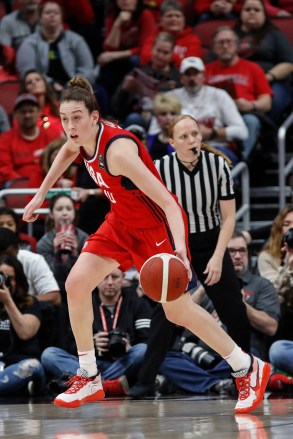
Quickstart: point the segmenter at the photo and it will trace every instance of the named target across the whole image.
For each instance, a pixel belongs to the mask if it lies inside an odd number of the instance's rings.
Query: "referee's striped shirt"
[[[225,200],[234,199],[235,195],[233,187],[233,182],[228,164],[222,157],[207,151],[202,150],[196,167],[190,171],[179,161],[175,152],[165,156],[161,159],[154,162],[156,167],[167,187],[173,194],[177,195],[179,202],[184,209],[188,216],[189,224],[189,233],[203,232],[211,230],[220,225],[221,219],[218,200]]]

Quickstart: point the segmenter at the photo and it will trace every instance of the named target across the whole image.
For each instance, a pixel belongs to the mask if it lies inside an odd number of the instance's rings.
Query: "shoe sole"
[[[87,397],[82,400],[76,400],[68,402],[64,401],[65,400],[55,398],[54,403],[54,405],[61,407],[68,408],[75,408],[79,407],[83,404],[88,403],[97,402],[105,398],[105,395],[104,390],[99,390],[92,395]]]
[[[261,379],[261,383],[260,387],[259,396],[256,400],[251,406],[244,408],[235,408],[234,411],[237,414],[243,414],[248,413],[256,409],[261,403],[262,402],[270,376],[271,368],[270,364],[266,363],[265,364],[263,370],[263,374]]]

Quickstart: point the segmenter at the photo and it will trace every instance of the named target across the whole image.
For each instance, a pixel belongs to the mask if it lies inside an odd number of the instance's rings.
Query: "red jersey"
[[[139,156],[148,169],[162,182],[161,178],[152,160],[145,147],[134,135],[111,122],[103,120],[99,122],[99,130],[96,148],[94,155],[90,159],[86,156],[85,152],[81,147],[81,154],[84,160],[86,168],[96,184],[100,187],[111,202],[111,209],[108,215],[109,219],[114,218],[121,221],[129,227],[138,228],[149,228],[154,227],[161,223],[166,223],[166,216],[162,209],[152,200],[136,187],[131,180],[123,176],[114,176],[110,174],[107,164],[107,151],[112,142],[121,138],[131,139],[137,144]]]
[[[236,64],[229,66],[222,65],[218,60],[206,64],[206,82],[210,85],[221,88],[225,88],[224,84],[226,80],[233,80],[237,98],[243,98],[249,101],[253,101],[263,94],[273,95],[272,91],[263,71],[257,63],[240,58]]]

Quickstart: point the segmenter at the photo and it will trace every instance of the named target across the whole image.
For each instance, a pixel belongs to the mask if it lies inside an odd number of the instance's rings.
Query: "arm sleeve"
[[[217,91],[217,97],[219,104],[219,108],[221,109],[223,125],[224,123],[225,128],[227,140],[243,140],[247,139],[248,135],[248,130],[241,115],[240,114],[233,100],[226,91],[219,89]]]

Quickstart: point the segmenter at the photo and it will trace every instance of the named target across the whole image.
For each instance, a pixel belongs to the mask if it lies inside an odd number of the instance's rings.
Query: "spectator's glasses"
[[[243,247],[239,247],[241,248],[228,248],[229,253],[233,256],[237,254],[235,253],[239,253],[242,256],[248,252],[247,248]]]
[[[170,111],[161,111],[163,112],[159,112],[158,115],[161,116],[165,116],[169,115],[174,116],[178,115],[178,113]]]

